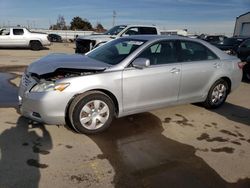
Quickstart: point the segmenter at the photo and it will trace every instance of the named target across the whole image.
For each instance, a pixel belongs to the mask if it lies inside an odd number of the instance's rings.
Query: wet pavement
[[[236,95],[250,90],[250,86],[243,84],[239,92],[233,95],[223,107],[214,111],[210,111],[195,105],[184,105],[130,116],[114,120],[108,130],[101,134],[89,136],[75,133],[71,128],[66,126],[46,125],[36,123],[18,115],[15,109],[18,104],[17,95],[18,89],[10,80],[15,79],[18,75],[11,73],[0,73],[0,187],[30,187],[34,188],[39,187],[123,187],[150,188],[160,187],[181,188],[185,187],[200,188],[250,188],[250,113],[249,109],[250,104]]]
[[[17,77],[17,75],[6,73],[0,73],[0,108],[7,107],[14,107],[14,108],[18,107],[18,88],[9,81]]]

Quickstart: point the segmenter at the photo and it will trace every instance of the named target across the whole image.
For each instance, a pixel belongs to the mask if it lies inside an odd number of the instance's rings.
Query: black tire
[[[77,132],[85,134],[93,134],[101,132],[107,129],[110,125],[113,119],[115,111],[115,107],[113,102],[111,98],[105,94],[101,92],[97,91],[92,91],[84,94],[79,95],[73,99],[72,103],[71,103],[69,108],[68,115],[70,122],[72,126]],[[100,121],[99,124],[102,124],[99,128],[98,126],[96,129],[89,129],[87,125],[85,124],[83,125],[80,120],[80,117],[82,109],[87,105],[93,101],[101,101],[101,104],[106,104],[103,106],[107,105],[109,112],[107,113],[108,115],[104,118],[108,118],[107,119],[103,125]],[[91,125],[92,121],[92,119],[89,121]],[[88,117],[91,115],[87,114],[87,115],[89,115],[84,117]],[[97,122],[98,123],[96,119],[95,122]]]
[[[219,107],[223,104],[224,104],[225,101],[227,97],[229,92],[229,88],[228,84],[225,80],[221,79],[220,79],[216,81],[211,87],[209,91],[206,99],[203,103],[203,106],[206,108],[210,109],[214,109]],[[223,86],[225,87],[225,91],[221,92],[224,94],[218,99],[214,98],[213,92],[215,92],[216,95],[216,91],[217,87],[221,87],[219,86]]]
[[[42,43],[41,45],[40,41],[32,41],[31,40],[30,45],[31,50],[36,51],[38,51],[42,49]]]

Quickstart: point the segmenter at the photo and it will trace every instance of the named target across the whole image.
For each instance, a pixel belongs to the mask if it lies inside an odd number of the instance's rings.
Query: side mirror
[[[140,69],[142,69],[150,66],[150,60],[146,58],[138,58],[134,60],[132,64],[133,66],[134,67]]]

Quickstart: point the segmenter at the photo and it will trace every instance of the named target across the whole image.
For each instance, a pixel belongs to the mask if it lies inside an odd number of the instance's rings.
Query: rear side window
[[[16,35],[23,35],[24,33],[23,29],[13,29],[13,34]]]
[[[213,52],[203,45],[199,43],[195,42],[187,41],[180,41],[180,60],[183,61],[198,61],[211,60],[218,59],[218,58]]]
[[[157,32],[156,28],[152,27],[140,27],[139,29],[139,33],[142,34],[150,34],[148,35],[153,34],[157,34]]]
[[[125,33],[127,35],[153,35],[157,34],[157,32],[156,28],[152,27],[132,27],[128,29]]]

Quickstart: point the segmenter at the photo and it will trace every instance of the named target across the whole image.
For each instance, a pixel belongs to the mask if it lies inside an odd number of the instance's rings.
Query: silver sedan
[[[122,38],[114,40],[103,45],[84,55],[51,54],[31,64],[24,74],[20,85],[19,96],[20,107],[22,115],[37,121],[49,124],[61,124],[70,123],[76,131],[87,134],[100,132],[108,128],[113,118],[147,111],[172,105],[188,103],[202,102],[206,108],[216,108],[222,105],[225,101],[228,94],[239,86],[242,76],[242,66],[236,57],[230,56],[213,46],[201,40],[175,36],[170,37],[166,36],[147,36],[135,36]]]

